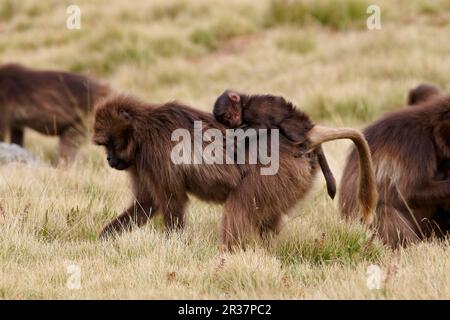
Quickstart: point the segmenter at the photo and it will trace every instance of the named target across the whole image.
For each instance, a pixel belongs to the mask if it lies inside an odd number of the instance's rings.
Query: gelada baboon
[[[450,159],[450,96],[437,96],[429,99],[425,99],[415,106],[388,113],[365,129],[364,133],[371,150],[379,196],[376,211],[374,224],[384,242],[394,247],[424,239],[433,234],[442,235],[442,222],[436,220],[435,214],[439,211],[439,207],[450,197],[450,181],[441,166]],[[342,179],[340,191],[340,206],[345,216],[354,216],[357,212],[358,204],[354,195],[357,189],[356,182],[358,178],[356,153],[354,149],[349,156]],[[414,101],[421,101],[421,95],[416,95]]]
[[[407,102],[409,106],[415,106],[421,103],[428,101],[433,98],[445,95],[443,91],[435,85],[424,83],[426,84],[421,84],[409,91]],[[433,217],[433,220],[436,224],[436,235],[446,235],[450,230],[450,199],[448,199],[438,205],[436,213]],[[444,158],[438,154],[437,157],[437,169],[435,177],[436,180],[445,180],[450,178],[450,158]]]
[[[315,126],[307,114],[299,110],[289,102],[280,96],[266,95],[251,95],[243,94],[233,90],[227,90],[217,98],[213,108],[213,114],[216,120],[227,126],[234,128],[245,127],[275,129],[279,129],[281,133],[297,146],[298,150],[294,154],[295,158],[304,155],[305,148],[308,143],[307,133]],[[336,181],[330,169],[326,158],[320,145],[314,152],[318,159],[319,164],[325,179],[329,196],[334,199],[336,192]]]
[[[0,141],[4,141],[9,130],[10,142],[23,146],[24,128],[30,128],[46,135],[59,135],[59,153],[60,159],[71,160],[75,155],[78,147],[84,138],[89,127],[88,117],[93,111],[93,106],[102,98],[106,97],[110,89],[105,85],[97,82],[88,77],[72,73],[57,71],[41,71],[33,70],[18,64],[7,64],[0,67]]]
[[[202,112],[176,102],[172,102],[161,105],[151,105],[126,96],[117,96],[102,103],[96,108],[94,128],[94,143],[105,146],[109,165],[117,170],[127,170],[131,178],[135,199],[134,203],[117,218],[108,224],[100,234],[101,239],[121,230],[129,230],[134,225],[142,225],[155,213],[161,209],[166,230],[181,229],[185,225],[185,207],[190,193],[205,201],[210,201],[225,204],[221,232],[222,243],[227,248],[241,244],[242,240],[252,234],[258,233],[262,235],[279,231],[282,215],[292,209],[294,205],[308,193],[312,186],[314,177],[318,169],[317,160],[312,157],[291,157],[295,147],[280,136],[279,159],[278,173],[271,175],[260,175],[261,164],[239,164],[176,164],[170,160],[173,147],[178,143],[170,138],[176,129],[185,129],[194,137],[194,121],[202,121],[203,131],[212,128],[224,132],[225,128],[213,118],[212,114]],[[368,147],[361,133],[353,129],[337,129],[315,126],[308,132],[309,150],[316,149],[322,142],[349,137],[356,143],[361,157],[359,199],[361,203],[362,213],[366,221],[370,221],[372,210],[376,200],[376,190]],[[203,141],[203,148],[210,143]]]

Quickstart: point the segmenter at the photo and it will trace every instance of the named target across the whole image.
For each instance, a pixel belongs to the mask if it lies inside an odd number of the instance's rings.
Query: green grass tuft
[[[16,13],[16,6],[14,0],[3,0],[1,4],[0,2],[0,20],[8,21],[12,19]]]
[[[309,239],[300,241],[295,238],[283,238],[275,242],[270,251],[279,258],[284,265],[296,265],[303,262],[307,262],[315,264],[339,264],[344,265],[357,264],[363,261],[375,262],[379,260],[383,252],[382,247],[374,243],[368,238],[366,234],[357,230],[349,230],[344,226],[336,226],[320,237],[315,239]]]
[[[365,26],[366,10],[369,4],[363,0],[345,0],[339,1],[329,0],[307,1],[297,1],[273,0],[267,14],[267,25],[270,26],[291,24],[303,26],[311,22],[317,23],[321,25],[335,29],[339,29],[360,28]]]

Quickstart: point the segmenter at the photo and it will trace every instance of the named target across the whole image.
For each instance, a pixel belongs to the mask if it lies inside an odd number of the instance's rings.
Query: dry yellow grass
[[[154,102],[176,99],[208,111],[216,96],[229,86],[251,92],[269,92],[286,96],[311,114],[316,122],[360,127],[385,111],[402,106],[407,89],[421,81],[432,81],[448,88],[450,81],[450,48],[448,44],[450,8],[447,1],[377,1],[382,11],[382,30],[370,31],[365,28],[367,2],[356,0],[333,1],[329,0],[296,2],[287,9],[275,1],[175,1],[77,1],[82,13],[82,30],[67,30],[65,25],[67,1],[22,1],[0,0],[0,62],[19,62],[35,67],[58,68],[85,72],[109,82],[115,87]],[[188,225],[184,234],[165,236],[160,220],[156,219],[145,227],[110,241],[97,241],[96,236],[103,225],[127,206],[131,198],[126,175],[107,168],[102,149],[87,144],[76,164],[68,168],[34,168],[12,165],[0,167],[0,298],[18,299],[27,298],[258,298],[395,299],[450,298],[450,254],[448,242],[424,243],[394,252],[371,240],[371,235],[361,224],[342,221],[335,204],[326,195],[323,179],[319,176],[315,192],[294,210],[278,238],[268,242],[256,242],[247,251],[230,254],[220,253],[218,246],[218,229],[222,208],[192,199],[188,212]],[[27,131],[26,146],[46,160],[54,159],[56,141]],[[334,173],[340,177],[349,143],[337,142],[324,146]],[[366,271],[370,264],[378,264],[386,277],[380,290],[368,290]],[[73,263],[81,269],[81,289],[69,290],[67,267]]]

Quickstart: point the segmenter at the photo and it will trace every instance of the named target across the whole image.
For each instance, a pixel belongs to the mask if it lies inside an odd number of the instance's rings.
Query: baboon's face
[[[113,168],[119,170],[123,170],[127,169],[135,163],[135,147],[133,137],[133,127],[131,123],[132,119],[129,113],[120,109],[116,111],[112,110],[98,110],[96,113],[94,128],[94,143],[105,147],[108,164]]]
[[[100,144],[104,146],[106,150],[107,160],[109,165],[113,168],[119,170],[123,170],[128,169],[131,165],[131,160],[123,157],[124,150],[123,143],[121,138],[115,138],[111,137],[111,138],[104,142]]]
[[[231,91],[227,91],[219,97],[216,102],[213,111],[214,116],[216,120],[223,124],[232,128],[238,128],[242,123],[242,102],[238,93]]]

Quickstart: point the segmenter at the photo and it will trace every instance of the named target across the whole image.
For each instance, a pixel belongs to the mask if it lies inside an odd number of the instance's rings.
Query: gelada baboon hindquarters
[[[387,114],[366,128],[364,133],[371,150],[379,197],[376,208],[375,221],[374,225],[384,242],[394,247],[421,240],[433,235],[441,236],[443,224],[435,219],[440,206],[450,199],[450,180],[442,177],[439,164],[442,159],[449,159],[450,155],[449,135],[450,131],[450,97],[437,97],[419,104],[413,108],[409,107]],[[358,205],[354,195],[359,174],[356,170],[357,163],[356,152],[352,151],[348,159],[341,182],[339,202],[343,215],[349,217],[354,216]]]

